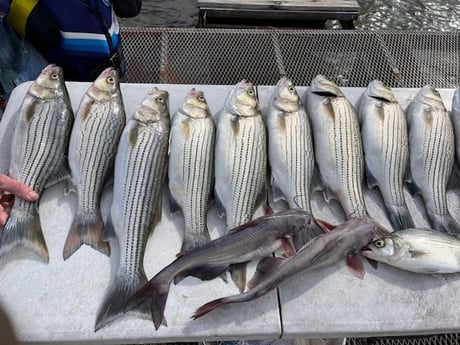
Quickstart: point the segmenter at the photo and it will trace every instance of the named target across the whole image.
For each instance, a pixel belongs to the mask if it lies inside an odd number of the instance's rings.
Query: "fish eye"
[[[59,80],[59,75],[57,73],[53,73],[52,75],[51,73],[51,79],[57,80],[58,78]]]
[[[205,97],[202,95],[201,94],[198,98],[198,100],[203,101],[205,101]]]
[[[159,97],[158,96],[157,101],[163,103],[164,102],[164,98],[163,97]]]
[[[249,91],[248,89],[248,94],[251,96],[255,95],[254,94],[254,90],[250,89]]]
[[[108,77],[107,80],[107,82],[111,84],[115,83],[115,78],[113,77]]]
[[[385,245],[385,240],[381,239],[376,241],[375,240],[374,245],[378,248],[383,248]]]
[[[290,92],[294,92],[295,90],[296,89],[292,86],[290,86],[289,89]]]

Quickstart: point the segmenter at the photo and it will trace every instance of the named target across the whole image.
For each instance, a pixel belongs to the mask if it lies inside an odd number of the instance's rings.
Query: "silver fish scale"
[[[161,204],[161,192],[167,165],[168,133],[161,133],[151,130],[140,130],[135,147],[130,146],[122,170],[122,187],[118,194],[114,192],[114,197],[120,197],[119,209],[114,210],[122,212],[122,221],[119,228],[122,229],[122,233],[118,235],[120,244],[125,246],[120,252],[120,261],[119,274],[122,273],[126,277],[126,281],[132,281],[133,275],[137,275],[143,265],[143,254],[149,233],[155,225],[154,221],[159,215]]]
[[[302,111],[299,111],[275,120],[276,121],[284,121],[284,124],[272,129],[272,131],[283,131],[280,127],[284,128],[284,133],[279,141],[277,140],[270,145],[270,157],[271,165],[282,165],[282,170],[287,172],[288,185],[290,188],[286,197],[290,208],[300,208],[311,213],[310,186],[314,165],[314,156],[312,142],[306,142],[312,139],[306,136],[311,132],[306,113]],[[275,176],[275,183],[280,184],[277,179],[286,178],[286,176]],[[274,132],[269,138],[274,141],[278,137]]]
[[[50,176],[57,172],[57,168],[61,168],[66,149],[66,145],[57,145],[57,143],[62,143],[62,139],[68,135],[68,130],[70,126],[64,127],[60,119],[53,115],[59,112],[60,100],[53,100],[48,102],[41,102],[36,104],[33,117],[26,125],[23,120],[17,125],[23,128],[18,131],[20,145],[14,147],[12,155],[15,163],[11,170],[14,178],[28,185],[40,194],[43,190]]]
[[[123,111],[121,116],[119,115],[120,111],[113,111],[113,105],[109,102],[101,102],[92,106],[86,120],[83,124],[81,132],[81,137],[77,151],[81,160],[79,166],[80,183],[79,190],[78,206],[79,212],[86,214],[95,212],[93,211],[99,208],[100,198],[104,184],[110,169],[113,165],[114,160],[117,148],[118,139],[125,124],[125,116]]]
[[[422,136],[423,138],[422,146],[423,158],[423,170],[426,174],[426,181],[431,195],[425,202],[433,205],[429,206],[438,214],[443,215],[448,213],[446,193],[440,193],[440,186],[446,186],[452,170],[454,152],[453,129],[449,118],[447,112],[434,109],[431,114],[431,126],[424,126],[425,132]]]
[[[384,113],[383,124],[380,129],[380,134],[379,136],[381,152],[383,153],[383,170],[387,179],[383,193],[387,194],[392,205],[401,206],[405,206],[405,201],[403,189],[403,176],[405,172],[408,160],[408,156],[407,127],[404,116],[398,104],[384,104]]]
[[[253,213],[257,202],[264,187],[267,161],[265,148],[266,142],[266,135],[263,121],[260,115],[251,117],[242,117],[238,118],[240,135],[236,136],[230,136],[230,141],[227,146],[232,148],[226,155],[226,166],[230,167],[225,182],[221,180],[221,183],[230,183],[233,197],[232,198],[230,211],[227,215],[227,228],[232,228],[245,223],[252,219]]]
[[[347,218],[356,217],[367,217],[367,211],[365,206],[362,188],[363,168],[363,154],[359,127],[355,112],[344,98],[332,98],[331,103],[334,113],[335,118],[331,132],[329,136],[329,147],[334,149],[334,158],[336,171],[338,171],[340,182],[343,187],[344,194],[341,203]]]
[[[189,120],[194,124],[190,124],[188,136],[191,140],[186,140],[182,157],[182,166],[182,181],[185,185],[184,196],[185,196],[184,205],[181,205],[185,220],[185,226],[192,230],[193,233],[203,233],[207,227],[206,220],[207,207],[211,186],[213,171],[213,160],[211,159],[213,150],[214,125],[212,123],[212,119],[207,119]]]

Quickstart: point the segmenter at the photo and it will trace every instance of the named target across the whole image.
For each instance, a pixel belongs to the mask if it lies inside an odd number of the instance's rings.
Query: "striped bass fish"
[[[311,120],[315,151],[315,155],[322,181],[324,194],[326,202],[335,197],[340,203],[347,218],[368,216],[364,199],[362,186],[364,170],[364,162],[360,131],[356,112],[351,104],[345,97],[337,85],[318,74],[313,80],[311,86],[307,92],[306,108]]]
[[[377,80],[373,80],[361,97],[358,117],[360,122],[364,153],[367,180],[369,188],[379,187],[391,225],[397,230],[415,227],[405,201],[403,187],[409,161],[409,149],[406,118],[402,109],[390,88]]]
[[[458,87],[454,93],[454,95],[452,101],[452,106],[451,119],[453,124],[454,132],[456,140],[456,154],[457,162],[460,163],[460,86],[459,89]]]
[[[370,259],[380,262],[405,270],[418,273],[425,273],[429,274],[438,273],[453,273],[460,272],[460,239],[456,236],[451,235],[427,229],[422,229],[412,228],[396,232],[380,238],[374,241],[362,250],[361,254]]]
[[[120,249],[117,268],[113,273],[103,301],[99,309],[95,326],[95,331],[123,315],[125,306],[130,297],[142,286],[147,282],[143,266],[144,253],[148,237],[150,233],[161,218],[161,191],[166,177],[168,145],[170,128],[170,122],[168,106],[168,92],[154,88],[142,103],[128,122],[122,134],[115,162],[115,168],[113,200],[104,239],[117,241]],[[149,309],[141,305],[140,312],[147,315]]]
[[[179,210],[183,212],[185,223],[184,239],[181,252],[186,252],[209,241],[210,237],[207,227],[207,216],[208,206],[212,189],[214,174],[214,157],[215,125],[203,92],[192,89],[181,107],[173,117],[170,137],[168,177],[169,175],[170,208],[173,213]]]
[[[216,115],[217,129],[215,156],[215,188],[216,202],[221,214],[225,213],[227,229],[234,228],[251,220],[254,212],[265,191],[266,185],[266,175],[267,155],[265,126],[260,112],[255,88],[252,83],[243,80],[234,87],[225,101],[223,109]]]
[[[192,317],[196,319],[219,307],[229,304],[251,301],[264,295],[275,288],[284,281],[301,272],[308,272],[328,266],[334,265],[342,259],[346,259],[349,267],[360,279],[364,274],[364,269],[358,255],[362,247],[366,246],[374,237],[377,233],[378,227],[368,218],[354,218],[336,227],[333,231],[316,236],[297,252],[295,256],[287,259],[279,257],[267,257],[258,263],[258,274],[252,279],[248,290],[241,294],[220,298],[207,303],[199,308]]]
[[[76,117],[70,140],[69,153],[69,161],[72,177],[72,183],[77,193],[77,209],[63,249],[63,256],[64,260],[68,259],[82,244],[86,244],[106,255],[110,255],[109,243],[102,240],[104,225],[100,208],[100,201],[103,189],[109,178],[113,178],[113,166],[119,140],[122,131],[125,125],[125,112],[117,73],[115,69],[110,67],[103,71],[88,89],[82,99]]]
[[[420,90],[410,104],[407,110],[407,116],[409,135],[410,165],[412,189],[415,194],[420,194],[423,198],[428,216],[434,229],[450,233],[460,233],[460,227],[450,214],[448,209],[446,192],[448,181],[451,176],[455,155],[455,148],[453,126],[439,93],[436,89],[428,85]]]
[[[267,153],[266,132],[265,125],[259,107],[256,90],[252,83],[243,80],[234,87],[225,100],[223,108],[216,116],[217,126],[215,156],[215,199],[220,216],[225,214],[227,230],[249,222],[252,218],[256,208],[266,194]],[[231,270],[233,282],[243,291],[246,284],[246,265],[234,265]]]
[[[282,199],[286,200],[290,208],[301,208],[311,214],[311,187],[315,162],[314,157],[312,137],[308,116],[293,84],[287,77],[283,77],[278,82],[271,96],[266,121],[268,136],[268,155],[272,177],[273,200],[276,202]]]
[[[11,160],[9,170],[9,176],[29,186],[40,195],[46,187],[66,177],[69,173],[66,156],[68,148],[68,143],[74,117],[62,70],[58,65],[50,64],[42,70],[41,74],[32,83],[25,96],[18,118],[11,145]],[[0,233],[0,255],[4,254],[17,247],[26,247],[35,253],[48,264],[49,254],[40,223],[38,208],[39,201],[29,202],[16,198],[8,219],[3,229]]]

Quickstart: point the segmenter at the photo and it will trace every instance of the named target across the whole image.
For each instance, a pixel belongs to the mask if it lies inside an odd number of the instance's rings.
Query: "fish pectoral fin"
[[[366,259],[371,266],[376,270],[378,269],[378,261],[371,259],[366,257]]]
[[[363,279],[365,272],[362,262],[358,254],[349,254],[346,259],[346,262],[347,266],[353,274],[357,277],[361,279]]]
[[[258,285],[263,281],[264,281],[266,277],[272,274],[286,259],[282,257],[263,257],[259,262],[256,268],[256,270],[253,276],[248,283],[248,289],[252,289]]]
[[[424,256],[428,254],[427,253],[423,251],[409,250],[408,253],[410,254],[411,258],[419,258]]]
[[[323,220],[319,219],[314,219],[314,222],[322,229],[324,233],[327,233],[335,229],[336,225],[334,225]]]
[[[181,211],[181,208],[178,203],[173,197],[170,192],[169,194],[169,206],[170,214],[173,215],[177,214],[177,212]]]
[[[217,192],[218,191],[215,191],[214,195],[214,199],[217,209],[218,215],[221,219],[225,214],[225,208],[222,200]]]
[[[367,184],[369,189],[374,189],[372,188],[378,187],[378,183],[377,180],[368,167],[366,163],[365,168],[366,176],[367,180]]]
[[[281,241],[284,254],[287,257],[291,257],[295,255],[296,253],[296,249],[290,239],[286,238],[283,238]]]

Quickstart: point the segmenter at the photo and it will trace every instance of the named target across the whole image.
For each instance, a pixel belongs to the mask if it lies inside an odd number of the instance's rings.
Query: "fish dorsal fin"
[[[361,279],[363,279],[365,272],[362,262],[358,254],[349,254],[346,259],[346,265],[355,276]]]
[[[255,287],[265,280],[265,278],[273,273],[283,262],[287,260],[287,259],[280,257],[263,257],[259,262],[256,268],[256,270],[253,276],[248,283],[248,288],[251,289]]]

